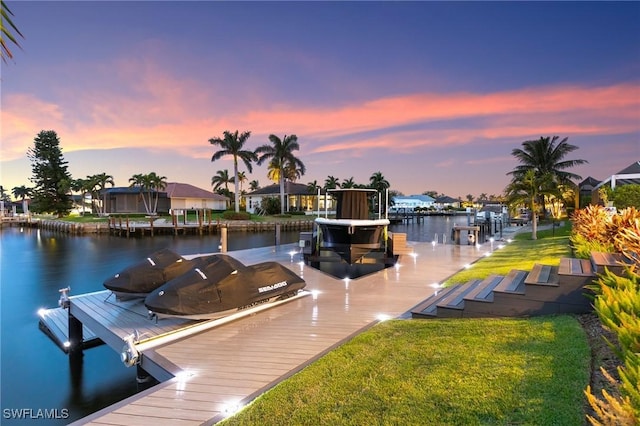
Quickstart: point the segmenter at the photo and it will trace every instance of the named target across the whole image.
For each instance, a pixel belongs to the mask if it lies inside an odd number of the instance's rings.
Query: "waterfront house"
[[[333,210],[333,199],[330,197],[324,197],[326,193],[324,189],[320,189],[320,197],[318,197],[318,192],[312,192],[307,185],[290,182],[285,182],[285,211],[298,211],[312,214],[319,209],[325,211],[325,198],[326,200],[326,209]],[[280,188],[279,184],[273,184],[262,188],[258,189],[250,193],[243,195],[246,205],[247,212],[254,214],[261,206],[263,199],[270,197],[280,198]]]
[[[228,197],[199,188],[189,184],[181,183],[168,183],[165,189],[167,196],[170,201],[170,209],[174,210],[179,209],[191,210],[202,209],[208,209],[220,211],[225,211],[228,207],[229,201]]]
[[[441,196],[436,198],[434,204],[437,210],[452,209],[459,209],[461,205],[461,200],[451,197],[444,195],[446,196]]]
[[[167,183],[166,188],[161,191],[152,190],[152,199],[158,196],[157,213],[179,212],[180,215],[185,210],[197,210],[201,209],[220,210],[226,210],[229,198],[185,183]],[[100,198],[106,200],[105,213],[110,214],[126,214],[147,213],[142,196],[148,197],[148,191],[141,192],[140,187],[115,187],[102,190]]]
[[[435,199],[428,195],[415,195],[405,196],[396,196],[391,199],[391,205],[390,212],[401,211],[414,211],[416,208],[427,209],[434,207]]]

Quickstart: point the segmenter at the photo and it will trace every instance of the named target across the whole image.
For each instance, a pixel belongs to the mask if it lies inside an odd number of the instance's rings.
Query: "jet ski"
[[[153,253],[144,259],[130,266],[106,280],[102,283],[107,289],[112,291],[117,297],[122,298],[144,297],[149,293],[167,282],[190,270],[194,267],[195,262],[184,258],[168,249],[163,249]]]
[[[199,259],[199,265],[166,283],[150,293],[145,299],[145,304],[151,317],[179,317],[193,319],[215,319],[262,304],[284,299],[295,295],[307,285],[304,280],[278,262],[266,262],[247,266],[229,255],[217,254]]]

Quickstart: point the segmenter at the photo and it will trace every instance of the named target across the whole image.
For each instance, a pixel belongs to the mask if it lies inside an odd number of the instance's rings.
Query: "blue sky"
[[[365,184],[374,172],[381,171],[395,189],[407,194],[432,190],[452,196],[501,194],[516,163],[510,152],[524,141],[557,134],[580,148],[571,156],[590,162],[572,171],[602,180],[640,158],[640,2],[52,2],[7,2],[24,37],[13,61],[2,65],[2,134],[0,182],[6,189],[30,184],[31,166],[25,154],[39,130],[56,130],[73,178],[104,172],[113,176],[117,186],[127,186],[131,175],[154,171],[171,181],[186,182],[208,189],[217,170],[232,169],[231,159],[210,162],[214,150],[207,140],[229,130],[252,131],[247,147],[251,149],[268,142],[268,135],[297,134],[301,148],[298,155],[308,169],[299,182],[324,181],[328,175]],[[265,185],[269,184],[265,165],[247,175]]]

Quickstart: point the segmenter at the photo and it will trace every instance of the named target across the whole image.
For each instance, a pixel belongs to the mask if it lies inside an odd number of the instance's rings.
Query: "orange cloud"
[[[254,106],[268,104],[265,99],[221,99],[216,93],[217,88],[197,81],[175,78],[151,61],[138,59],[117,62],[113,68],[115,81],[89,89],[66,87],[55,101],[41,99],[31,94],[6,94],[3,98],[2,118],[3,128],[1,155],[3,161],[23,157],[40,129],[55,129],[61,138],[65,152],[99,148],[142,147],[157,150],[172,150],[196,158],[209,158],[212,152],[208,139],[222,134],[223,130],[252,130],[251,145],[266,143],[268,134],[298,134],[304,153],[315,154],[343,151],[352,156],[361,156],[369,150],[389,149],[406,153],[421,148],[469,144],[479,140],[523,140],[549,134],[570,135],[586,135],[636,133],[640,131],[640,84],[630,83],[599,87],[569,86],[551,86],[492,93],[426,93],[381,98],[331,107],[302,106],[293,104],[264,107]]]

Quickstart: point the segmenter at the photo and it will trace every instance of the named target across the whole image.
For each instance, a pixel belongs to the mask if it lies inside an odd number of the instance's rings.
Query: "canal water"
[[[136,369],[124,367],[117,353],[105,345],[85,350],[81,363],[73,363],[38,327],[37,309],[56,307],[60,288],[71,286],[71,295],[104,290],[102,283],[108,277],[157,250],[167,248],[184,255],[219,252],[220,236],[164,236],[129,238],[102,235],[74,236],[57,232],[15,227],[5,227],[0,230],[0,403],[1,412],[0,425],[29,424],[64,425],[81,418],[143,390],[136,382]],[[432,242],[437,234],[440,244],[444,234],[448,241],[453,224],[466,224],[466,217],[429,217],[422,223],[394,225],[389,228],[394,232],[406,232],[408,241]],[[229,232],[228,251],[274,245],[275,237],[271,232],[255,233]],[[298,242],[299,232],[281,232],[281,244]]]

